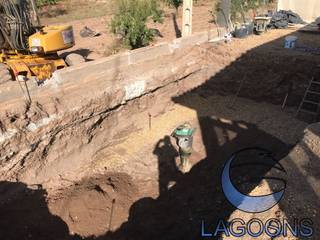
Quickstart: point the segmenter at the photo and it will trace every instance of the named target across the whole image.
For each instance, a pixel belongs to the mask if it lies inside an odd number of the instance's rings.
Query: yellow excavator
[[[0,84],[13,80],[24,81],[33,78],[40,83],[51,77],[53,72],[59,69],[64,68],[68,65],[75,65],[75,62],[83,62],[80,55],[72,58],[67,57],[66,61],[59,57],[58,51],[67,49],[73,47],[75,43],[74,38],[73,30],[72,26],[41,26],[36,4],[35,0],[0,0]]]

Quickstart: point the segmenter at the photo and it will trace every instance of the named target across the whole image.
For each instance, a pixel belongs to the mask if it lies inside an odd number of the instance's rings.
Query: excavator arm
[[[53,72],[67,66],[66,62],[58,56],[58,51],[73,47],[75,43],[72,26],[41,26],[37,11],[36,5],[34,0],[0,0],[0,62],[4,72],[6,66],[13,79],[32,79],[34,76],[39,83],[51,78]]]
[[[34,2],[33,0],[0,0],[0,26],[1,34],[0,39],[2,43],[1,48],[8,48],[11,50],[20,50],[18,51],[28,50],[28,37],[35,33],[37,30],[33,21],[36,17],[34,16],[36,13],[33,6]]]

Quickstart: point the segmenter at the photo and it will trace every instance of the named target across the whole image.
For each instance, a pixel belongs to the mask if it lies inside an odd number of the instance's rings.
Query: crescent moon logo
[[[231,180],[230,175],[231,165],[238,153],[245,151],[252,150],[257,150],[265,152],[270,154],[270,152],[266,150],[258,148],[251,148],[249,149],[244,149],[232,155],[230,159],[226,163],[223,169],[221,180],[222,180],[222,187],[224,194],[229,202],[235,207],[242,211],[252,213],[258,213],[266,211],[270,209],[276,205],[281,200],[283,196],[285,191],[285,187],[281,190],[268,195],[256,196],[249,196],[244,194],[237,189],[233,184]],[[280,166],[283,171],[285,171],[283,167],[279,163],[275,163]]]

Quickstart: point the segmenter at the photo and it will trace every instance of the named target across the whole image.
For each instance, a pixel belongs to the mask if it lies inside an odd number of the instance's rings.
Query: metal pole
[[[182,32],[182,37],[189,36],[192,34],[192,14],[193,0],[183,0],[183,15]]]

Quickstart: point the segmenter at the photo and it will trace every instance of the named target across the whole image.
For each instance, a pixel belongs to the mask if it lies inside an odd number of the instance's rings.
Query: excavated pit
[[[273,30],[264,37],[254,36],[244,40],[236,40],[228,45],[223,43],[205,44],[187,49],[175,55],[178,71],[171,81],[160,79],[164,84],[152,91],[119,105],[113,103],[111,110],[103,107],[116,101],[116,97],[104,95],[88,102],[77,96],[85,105],[76,111],[59,118],[65,103],[58,98],[51,98],[49,104],[33,103],[15,111],[7,111],[5,117],[1,120],[3,144],[1,155],[2,166],[0,190],[3,194],[1,200],[1,225],[3,239],[57,239],[198,239],[201,220],[213,222],[220,218],[243,216],[225,200],[220,185],[220,173],[224,162],[233,152],[246,147],[262,147],[271,151],[290,170],[287,177],[290,193],[285,196],[283,203],[261,217],[274,217],[278,216],[291,218],[302,212],[317,223],[319,204],[316,184],[318,172],[314,170],[318,165],[301,170],[303,165],[291,150],[301,139],[308,123],[295,117],[296,109],[311,77],[317,77],[320,57],[301,52],[282,49],[284,35],[292,32],[283,31],[280,39]],[[174,139],[170,135],[175,127],[187,121],[197,128],[194,138],[194,151],[191,157],[192,168],[189,173],[183,174],[177,170],[178,152]],[[305,185],[304,198],[294,196],[302,190],[289,184],[298,181]],[[313,43],[308,36],[297,33],[302,42]],[[182,59],[186,54],[190,58],[196,58],[191,65]],[[13,138],[7,129],[20,129],[29,126],[29,131],[11,131]],[[293,203],[300,207],[296,210],[288,210],[288,206]],[[288,93],[286,109],[280,108]],[[29,145],[27,150],[19,150],[19,145]],[[307,174],[315,177],[311,180],[304,180]],[[263,183],[261,188],[268,187],[268,183]],[[151,69],[154,62],[147,62]],[[240,87],[239,96],[235,97]],[[32,127],[38,128],[32,132]],[[265,169],[264,174],[271,169]]]

